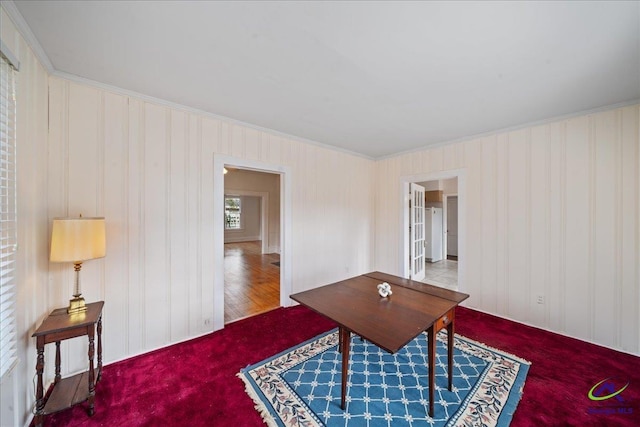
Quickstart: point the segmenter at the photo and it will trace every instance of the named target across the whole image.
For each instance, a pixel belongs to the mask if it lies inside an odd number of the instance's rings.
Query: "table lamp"
[[[70,314],[82,313],[87,310],[81,292],[79,275],[83,261],[104,257],[106,253],[105,222],[103,217],[83,218],[80,214],[80,218],[54,218],[53,222],[50,257],[50,262],[74,262],[75,284],[73,297],[70,301],[67,311]]]

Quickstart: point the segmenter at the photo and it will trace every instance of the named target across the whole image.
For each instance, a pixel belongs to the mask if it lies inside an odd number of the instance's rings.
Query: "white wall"
[[[457,194],[458,188],[458,181],[457,177],[453,178],[442,180],[442,184],[443,196],[449,194]]]
[[[49,218],[68,214],[105,215],[107,224],[107,256],[102,260],[89,261],[83,265],[84,295],[88,301],[105,299],[105,361],[110,362],[208,332],[213,314],[213,154],[217,153],[279,165],[288,165],[292,171],[292,267],[294,292],[306,289],[370,270],[373,246],[373,162],[359,157],[261,132],[217,119],[190,113],[52,76],[50,83],[49,188]],[[51,264],[51,305],[64,306],[71,292],[71,268]],[[76,351],[72,351],[63,367],[65,372],[80,369],[86,361],[79,342]]]
[[[31,380],[35,373],[36,355],[35,342],[31,335],[52,306],[47,298],[50,288],[47,275],[48,263],[48,221],[46,208],[47,170],[47,91],[48,75],[3,9],[0,7],[0,32],[2,41],[19,60],[21,67],[16,76],[17,132],[18,235],[17,272],[18,283],[17,292],[17,338],[19,363],[12,373],[12,378],[7,378],[0,384],[2,423],[9,419],[14,421],[7,425],[24,425],[30,418],[31,406],[36,399]],[[14,399],[4,399],[9,395]]]
[[[376,237],[375,268],[391,273],[401,272],[398,257],[401,234],[400,177],[456,169],[466,169],[466,212],[459,212],[459,221],[466,221],[466,279],[461,289],[470,294],[469,306],[551,330],[640,355],[640,149],[639,144],[640,106],[636,105],[495,135],[398,156],[376,162]],[[542,305],[536,303],[537,295],[544,295],[546,303]]]

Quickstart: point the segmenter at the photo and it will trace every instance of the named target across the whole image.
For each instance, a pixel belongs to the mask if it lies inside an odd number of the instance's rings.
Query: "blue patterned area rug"
[[[245,383],[247,392],[256,404],[256,408],[269,426],[369,426],[401,427],[436,426],[508,426],[521,396],[530,363],[526,361],[458,335],[455,335],[453,392],[448,391],[446,331],[442,331],[437,335],[435,397],[434,418],[428,417],[428,359],[426,334],[420,335],[396,354],[391,354],[370,343],[357,337],[352,337],[345,412],[340,408],[341,392],[341,355],[338,351],[338,335],[335,329],[300,345],[242,370],[238,375]]]

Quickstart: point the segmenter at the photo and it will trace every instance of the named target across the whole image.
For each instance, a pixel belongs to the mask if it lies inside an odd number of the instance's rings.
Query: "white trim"
[[[458,143],[479,139],[489,136],[511,132],[531,127],[540,126],[557,122],[576,117],[622,108],[633,105],[640,104],[640,98],[633,100],[599,107],[595,108],[548,118],[516,125],[509,127],[490,130],[480,133],[464,136],[458,138],[431,143],[427,143],[422,146],[391,154],[375,158],[374,160],[379,161],[393,158],[409,154],[417,153],[423,151],[446,146]]]
[[[444,197],[443,204],[443,259],[447,261],[448,251],[448,217],[447,219],[448,210],[449,198],[454,197],[458,198],[458,193],[444,194],[443,197]],[[459,212],[458,214],[458,223],[459,221]]]
[[[399,251],[400,256],[398,272],[401,277],[409,278],[409,258],[408,254],[409,242],[409,214],[407,201],[409,196],[409,183],[414,182],[418,182],[433,181],[454,178],[458,177],[458,289],[464,291],[466,287],[465,277],[466,261],[466,169],[456,169],[429,173],[401,176],[399,180],[400,189],[401,193],[399,202],[401,206],[399,218],[399,231],[401,235]]]
[[[15,70],[16,71],[20,71],[20,63],[17,57],[9,47],[5,44],[1,38],[0,39],[0,53],[6,58],[9,63]]]
[[[240,237],[231,237],[227,236],[225,239],[225,244],[228,243],[252,242],[260,240],[260,236]],[[263,249],[261,249],[261,253],[265,253]],[[231,231],[235,231],[227,229],[227,232]]]
[[[280,246],[281,252],[280,285],[280,305],[284,307],[290,306],[292,302],[289,297],[292,292],[292,257],[291,250],[292,244],[291,227],[292,209],[291,170],[289,166],[275,165],[258,161],[228,156],[214,153],[213,158],[213,214],[214,264],[213,305],[214,309],[213,330],[224,329],[224,193],[224,170],[225,166],[256,171],[280,174]]]
[[[467,309],[479,312],[502,319],[516,323],[554,334],[578,340],[587,343],[618,352],[625,353],[636,357],[639,355],[624,349],[610,346],[590,340],[575,336],[555,330],[550,329],[531,323],[518,320],[502,315],[487,311],[471,306],[466,305],[468,300],[459,304]]]
[[[304,143],[370,160],[376,160],[375,158],[339,147],[322,143],[273,129],[216,114],[203,110],[144,94],[131,90],[103,83],[69,73],[56,70],[51,70],[51,76],[94,87],[113,93],[136,98],[144,102],[148,102],[178,110],[203,116],[209,118],[222,121],[255,130],[259,132],[263,132],[295,141]]]
[[[12,0],[3,0],[1,3],[2,7],[12,21],[18,31],[29,46],[39,61],[45,68],[50,75],[55,72],[53,65],[48,56],[22,15],[15,4]]]

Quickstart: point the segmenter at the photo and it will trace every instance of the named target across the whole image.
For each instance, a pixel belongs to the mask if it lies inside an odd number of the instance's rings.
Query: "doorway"
[[[442,243],[442,249],[438,249],[440,256],[427,256],[425,260],[424,279],[419,276],[417,280],[443,287],[454,289],[464,289],[464,283],[465,261],[463,256],[465,248],[465,226],[464,221],[457,221],[458,215],[463,215],[465,207],[465,170],[452,170],[429,174],[416,175],[401,177],[402,199],[402,235],[400,252],[401,258],[401,275],[408,278],[413,278],[411,262],[412,239],[411,232],[412,221],[410,203],[412,184],[416,184],[425,188],[425,208],[427,212],[424,216],[428,218],[430,213],[434,218],[442,217],[442,228],[434,227]],[[456,225],[450,238],[447,214],[454,209],[456,213],[454,221]],[[455,253],[456,259],[448,259],[453,257],[450,253]],[[425,241],[425,247],[430,244]]]
[[[280,175],[271,173],[228,167],[224,178],[224,214],[224,318],[225,324],[272,310],[280,306],[280,252],[279,248],[280,188]]]
[[[278,178],[279,200],[273,200],[269,196],[269,205],[279,212],[279,217],[275,221],[275,228],[273,218],[267,223],[269,230],[268,235],[269,243],[266,254],[261,250],[262,244],[256,241],[238,242],[233,243],[247,243],[241,248],[233,248],[233,256],[246,257],[254,254],[262,257],[258,270],[263,267],[264,262],[268,262],[267,268],[277,268],[279,275],[279,283],[275,286],[278,291],[278,302],[275,307],[287,307],[292,303],[288,296],[292,293],[291,276],[291,195],[291,175],[289,167],[222,155],[214,154],[213,181],[214,179],[212,212],[213,218],[213,250],[214,254],[213,313],[213,330],[218,330],[224,328],[225,322],[225,300],[231,297],[225,296],[225,245],[224,241],[225,229],[225,171],[234,170],[263,173],[271,175],[275,174]],[[279,253],[278,261],[272,260],[265,255]],[[263,289],[258,287],[258,293],[265,293]],[[280,262],[279,267],[271,263]]]

